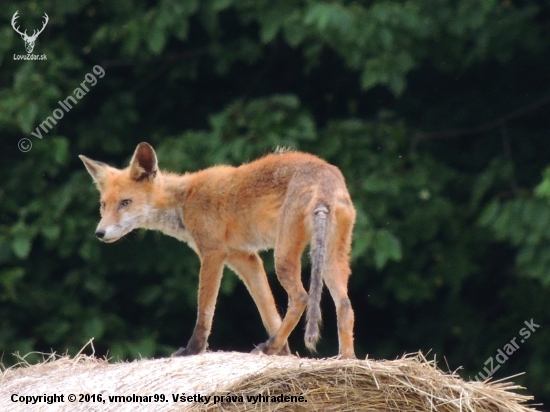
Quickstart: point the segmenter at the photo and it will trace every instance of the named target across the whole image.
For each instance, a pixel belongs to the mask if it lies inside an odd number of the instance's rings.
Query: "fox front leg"
[[[181,348],[175,352],[172,356],[186,356],[204,353],[208,345],[207,341],[211,330],[213,317],[223,271],[223,265],[227,254],[222,251],[215,251],[203,255],[201,261],[201,266],[199,278],[198,307],[197,319],[195,328],[186,348]]]

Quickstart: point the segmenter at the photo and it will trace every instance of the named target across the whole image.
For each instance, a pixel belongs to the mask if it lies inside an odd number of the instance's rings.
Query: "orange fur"
[[[159,171],[155,151],[146,142],[137,146],[129,167],[119,170],[102,163],[80,156],[100,191],[101,217],[95,234],[104,242],[114,242],[135,228],[159,230],[189,244],[201,259],[198,301],[198,316],[193,334],[186,348],[181,348],[174,355],[191,355],[205,351],[224,265],[229,266],[244,282],[258,308],[269,338],[255,350],[270,354],[289,354],[287,339],[308,306],[306,345],[313,350],[319,337],[320,310],[319,303],[323,280],[335,302],[338,320],[339,353],[342,358],[354,358],[353,337],[354,315],[347,294],[352,229],[355,221],[355,212],[342,175],[337,168],[310,154],[295,152],[272,154],[240,167],[216,166],[194,173],[179,175]],[[258,251],[274,248],[276,274],[289,296],[287,312],[282,320],[277,310]],[[302,285],[300,259],[307,244],[311,244],[312,276],[309,296]]]

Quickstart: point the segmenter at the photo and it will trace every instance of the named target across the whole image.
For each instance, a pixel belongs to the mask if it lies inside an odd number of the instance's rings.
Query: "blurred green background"
[[[354,242],[350,295],[356,314],[356,352],[360,358],[394,358],[417,350],[430,351],[442,369],[464,367],[458,373],[470,380],[513,338],[519,339],[526,320],[540,325],[493,375],[495,379],[525,371],[518,379],[539,402],[550,402],[550,0],[301,1],[230,0],[4,1],[0,9],[0,128],[2,138],[0,192],[0,353],[5,368],[15,362],[13,352],[50,351],[75,353],[93,336],[96,354],[120,359],[165,356],[188,341],[195,321],[199,260],[188,246],[159,233],[136,231],[115,244],[100,244],[93,235],[99,218],[98,194],[77,155],[81,154],[120,167],[126,165],[137,143],[145,140],[156,147],[162,169],[179,172],[192,171],[220,163],[241,164],[283,146],[315,153],[343,170],[358,213]],[[266,339],[260,317],[244,286],[226,269],[210,339],[210,349],[247,351]],[[106,72],[78,103],[41,140],[31,134],[84,80],[97,64]],[[37,39],[33,54],[46,54],[47,61],[14,60],[14,55],[26,55],[24,43],[9,23],[18,9],[20,30],[38,29],[46,12],[50,22]],[[335,356],[337,343],[333,304],[326,291],[323,298],[324,327],[319,356]],[[278,305],[283,312],[287,297],[274,277],[271,252],[263,254]],[[302,323],[291,336],[291,349],[306,357]],[[33,148],[24,154],[17,147],[21,138],[29,138]],[[304,281],[309,277],[309,265],[304,258]]]

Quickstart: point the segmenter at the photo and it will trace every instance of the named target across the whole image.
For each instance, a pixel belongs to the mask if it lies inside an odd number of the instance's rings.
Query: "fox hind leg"
[[[350,300],[347,294],[347,280],[350,273],[350,269],[346,262],[340,262],[336,261],[327,268],[328,275],[324,279],[326,285],[330,292],[336,306],[339,344],[339,355],[343,358],[355,358],[353,343],[353,335],[354,315]]]
[[[337,223],[335,227],[331,228],[328,244],[329,256],[326,262],[326,267],[323,272],[324,282],[328,289],[334,301],[336,307],[339,343],[339,354],[341,358],[355,358],[353,338],[354,314],[348,294],[348,280],[351,273],[349,262],[349,254],[351,246],[351,234],[354,220],[354,216],[346,211],[337,209],[335,214]]]
[[[290,334],[298,323],[306,307],[308,300],[308,295],[301,281],[301,257],[309,238],[302,213],[293,213],[292,207],[287,203],[282,210],[275,247],[275,268],[278,279],[288,295],[288,309],[277,332],[266,342],[258,346],[256,352],[262,352],[268,354],[278,354],[284,346]]]
[[[270,288],[261,258],[256,253],[238,252],[233,252],[227,257],[226,261],[229,267],[234,270],[243,281],[251,295],[260,313],[264,325],[270,338],[274,335],[280,327],[282,322],[280,315],[277,310],[271,289]],[[290,351],[287,341],[284,345],[278,355],[290,355]]]

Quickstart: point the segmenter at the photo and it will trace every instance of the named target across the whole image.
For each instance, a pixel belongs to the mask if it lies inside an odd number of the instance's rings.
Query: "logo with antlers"
[[[23,39],[25,43],[25,47],[28,54],[32,53],[35,45],[35,42],[39,34],[43,31],[49,20],[48,14],[44,13],[44,22],[42,28],[39,30],[34,30],[32,36],[28,36],[26,29],[23,34],[19,29],[19,27],[16,27],[16,21],[18,17],[18,11],[16,11],[12,18],[12,21],[11,21],[13,29],[19,34],[20,34]]]

